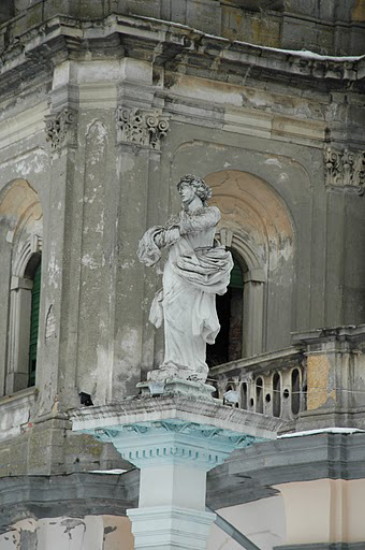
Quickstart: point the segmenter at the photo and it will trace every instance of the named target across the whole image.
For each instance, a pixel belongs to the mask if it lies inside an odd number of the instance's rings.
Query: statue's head
[[[207,202],[212,196],[212,191],[201,177],[190,174],[186,174],[188,175],[183,176],[177,184],[178,191],[183,185],[189,185],[193,189],[195,193],[201,200],[204,206],[206,206]]]

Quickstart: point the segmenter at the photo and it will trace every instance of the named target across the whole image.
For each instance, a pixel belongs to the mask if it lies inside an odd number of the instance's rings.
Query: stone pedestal
[[[161,550],[202,550],[206,548],[210,527],[216,515],[205,510],[206,472],[222,463],[235,449],[245,447],[263,439],[275,437],[280,420],[224,406],[204,390],[198,399],[196,383],[192,383],[192,397],[185,392],[189,383],[185,381],[183,393],[179,384],[170,386],[170,393],[154,397],[148,394],[120,404],[89,408],[75,411],[72,429],[90,434],[102,441],[112,442],[123,458],[140,468],[139,508],[127,511],[132,524],[136,550],[153,548]]]

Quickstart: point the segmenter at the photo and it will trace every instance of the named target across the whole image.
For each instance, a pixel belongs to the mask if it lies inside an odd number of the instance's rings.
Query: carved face
[[[179,185],[178,191],[180,196],[183,203],[188,204],[194,199],[196,195],[195,190],[189,183],[183,183]]]

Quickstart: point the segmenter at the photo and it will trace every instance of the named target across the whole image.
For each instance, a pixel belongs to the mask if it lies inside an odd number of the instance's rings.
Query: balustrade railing
[[[276,352],[263,354],[247,359],[242,359],[232,362],[212,367],[210,373],[211,381],[217,389],[218,396],[228,404],[254,412],[286,419],[295,419],[301,411],[306,410],[306,358],[303,351],[294,346]]]

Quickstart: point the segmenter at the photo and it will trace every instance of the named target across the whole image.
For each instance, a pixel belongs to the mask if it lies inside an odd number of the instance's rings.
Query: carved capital
[[[147,464],[181,464],[191,463],[196,467],[207,471],[222,463],[234,449],[243,448],[251,445],[261,439],[250,435],[192,422],[175,419],[168,419],[159,421],[149,421],[92,430],[83,430],[101,441],[112,442],[122,457],[140,467]]]
[[[119,105],[116,111],[117,143],[128,143],[151,148],[156,150],[160,150],[160,140],[165,137],[169,129],[169,122],[167,116],[162,115],[161,110],[142,110],[134,108],[129,108]]]
[[[342,151],[333,149],[332,147],[327,147],[324,152],[325,178],[325,182],[327,186],[342,188],[346,187],[356,189],[361,195],[364,191],[365,179],[365,151],[350,151],[346,149]]]
[[[46,140],[50,142],[52,150],[58,151],[63,147],[67,145],[75,145],[76,129],[76,113],[73,109],[66,107],[59,112],[59,113],[46,116],[45,118],[46,130]]]

